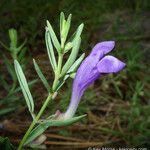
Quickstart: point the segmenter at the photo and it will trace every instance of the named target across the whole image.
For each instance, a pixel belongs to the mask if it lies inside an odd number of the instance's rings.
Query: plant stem
[[[39,112],[35,118],[32,122],[26,133],[23,138],[19,145],[18,150],[22,150],[24,144],[30,133],[38,121],[42,115],[48,104],[52,98],[55,93],[56,88],[58,84],[58,81],[60,77],[62,65],[63,58],[63,54],[61,52],[58,57],[58,64],[57,69],[55,75],[55,77],[52,88],[53,88],[53,94],[50,93],[44,103]]]
[[[49,94],[47,98],[44,103],[39,112],[35,118],[32,122],[29,128],[23,138],[19,145],[18,150],[22,150],[22,148],[27,138],[34,127],[40,118],[47,106],[50,101],[51,99],[52,101],[52,95],[54,94]]]
[[[58,83],[59,77],[60,79],[61,70],[62,66],[63,54],[59,54],[58,59],[58,64],[57,69],[55,74],[55,78],[53,84],[53,88],[52,86],[53,90],[54,91],[55,91]]]

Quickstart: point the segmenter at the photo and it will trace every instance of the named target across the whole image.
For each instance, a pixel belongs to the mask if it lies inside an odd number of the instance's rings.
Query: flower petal
[[[103,56],[111,51],[115,46],[115,42],[113,41],[103,41],[105,42],[101,42],[97,44],[96,45],[93,49],[90,55],[91,56],[95,56],[99,57],[99,59],[103,57]]]
[[[76,110],[81,99],[81,97],[86,89],[97,79],[100,75],[99,71],[98,71],[96,66],[98,62],[96,60],[95,62],[95,57],[89,56],[82,62],[82,63],[77,71],[73,84],[72,94],[70,103],[68,108],[64,115],[64,119],[73,117],[74,114]]]
[[[92,81],[92,80],[94,81],[97,76],[98,73],[99,75],[99,71],[97,70],[97,66],[96,66],[99,61],[96,61],[95,57],[88,56],[82,63],[77,71],[76,76],[74,80],[74,87],[76,87],[76,85],[80,86],[80,88],[86,86],[86,85],[88,86]]]
[[[97,68],[100,73],[116,73],[120,71],[125,67],[125,63],[122,62],[116,58],[112,56],[108,56],[110,55],[106,56],[102,59],[100,61],[97,65]]]

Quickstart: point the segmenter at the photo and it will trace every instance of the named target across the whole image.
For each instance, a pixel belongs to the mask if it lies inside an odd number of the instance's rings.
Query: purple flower
[[[121,61],[114,57],[109,55],[105,56],[105,54],[109,53],[114,47],[115,46],[115,42],[113,41],[105,41],[97,44],[93,49],[89,56],[85,58],[85,59],[81,64],[77,71],[73,84],[72,94],[71,99],[69,106],[67,110],[63,115],[64,119],[68,119],[74,116],[75,113],[81,98],[81,97],[86,89],[98,78],[104,74],[109,73],[116,73],[120,71],[125,67],[125,63],[121,62]]]

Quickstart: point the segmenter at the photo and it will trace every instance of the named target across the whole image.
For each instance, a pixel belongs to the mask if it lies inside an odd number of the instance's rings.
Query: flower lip
[[[100,73],[116,73],[120,71],[124,68],[126,64],[121,61],[118,59],[112,56],[108,55],[106,56],[100,60],[98,64],[97,63],[97,68]]]
[[[101,42],[97,44],[96,44],[92,50],[92,51],[89,56],[95,56],[99,57],[99,60],[106,54],[113,50],[115,46],[115,41],[103,41],[105,42]]]

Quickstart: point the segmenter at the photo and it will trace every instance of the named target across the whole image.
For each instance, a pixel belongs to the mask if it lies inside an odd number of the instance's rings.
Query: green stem
[[[57,69],[55,74],[55,78],[53,84],[53,88],[52,86],[53,90],[54,91],[55,91],[60,77],[62,65],[63,58],[63,54],[59,54],[58,59],[58,64]]]
[[[22,148],[24,144],[30,133],[40,118],[47,106],[50,101],[51,99],[52,101],[52,96],[53,95],[49,94],[43,105],[40,110],[36,117],[31,124],[29,128],[23,138],[19,145],[18,150],[22,150]]]
[[[31,124],[29,128],[23,138],[19,145],[18,150],[22,150],[24,144],[30,133],[38,121],[42,115],[48,104],[50,100],[52,100],[53,95],[54,93],[55,95],[55,91],[58,84],[61,72],[63,58],[63,54],[59,54],[58,59],[58,64],[57,69],[55,75],[55,77],[52,88],[53,88],[53,94],[50,94],[48,96],[44,103],[39,112]]]

